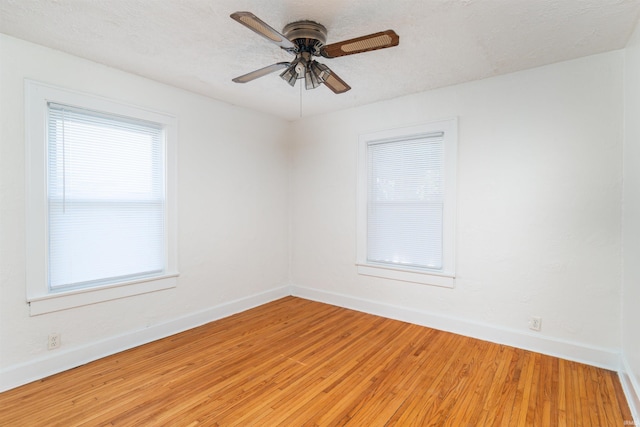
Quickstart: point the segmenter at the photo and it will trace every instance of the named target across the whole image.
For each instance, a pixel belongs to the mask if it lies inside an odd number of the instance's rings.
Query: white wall
[[[623,97],[622,78],[624,51],[617,51],[414,95],[323,116],[309,118],[293,124],[291,193],[292,205],[292,280],[296,294],[373,312],[617,369],[620,342],[621,242],[621,177]],[[457,278],[454,290],[358,275],[356,271],[356,151],[358,134],[423,123],[455,116],[459,118],[457,246]],[[538,333],[528,330],[528,317],[542,316],[542,331]]]
[[[287,163],[286,140],[289,125],[285,121],[232,106],[0,34],[0,141],[0,390],[74,365],[211,319],[287,293],[288,273]],[[178,195],[179,225],[179,267],[181,274],[177,288],[38,316],[30,317],[25,297],[25,211],[24,82],[25,78],[102,96],[177,116],[179,123]],[[50,332],[62,333],[62,348],[52,351],[46,349],[47,337]]]
[[[639,265],[632,262],[640,251],[640,225],[638,221],[640,172],[625,168],[625,334],[621,334],[621,254],[623,105],[627,106],[626,167],[640,152],[639,127],[630,120],[639,111],[638,79],[628,78],[636,96],[623,98],[623,73],[640,76],[638,34],[626,52],[618,51],[424,93],[303,120],[290,124],[0,34],[0,390],[212,319],[288,293],[287,283],[293,283],[295,294],[617,369],[617,357],[621,344],[637,385],[639,348],[631,327],[637,324]],[[179,120],[179,252],[181,276],[178,288],[30,318],[25,300],[24,77],[174,114]],[[459,117],[457,283],[453,290],[356,275],[355,210],[357,136],[362,133],[423,123],[453,116]],[[62,333],[62,349],[46,351],[48,333]],[[530,332],[526,325],[530,315],[543,317],[541,333]]]
[[[624,187],[623,196],[623,275],[622,324],[623,384],[627,389],[630,403],[636,420],[640,422],[640,336],[639,332],[640,322],[640,24],[626,47],[625,68],[625,134],[623,168]]]

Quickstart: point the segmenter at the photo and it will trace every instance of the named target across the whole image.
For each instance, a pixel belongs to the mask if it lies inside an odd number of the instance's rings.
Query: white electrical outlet
[[[50,350],[59,348],[61,345],[61,335],[58,333],[50,333],[48,337],[48,349]]]
[[[541,329],[541,324],[542,320],[541,317],[532,316],[529,321],[529,328],[532,330],[536,331],[540,331]]]

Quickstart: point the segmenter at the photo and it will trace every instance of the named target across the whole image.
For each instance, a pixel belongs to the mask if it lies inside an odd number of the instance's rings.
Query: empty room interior
[[[0,0],[0,425],[243,425],[623,426],[640,424],[640,319],[640,0],[327,0],[240,1],[236,0]]]

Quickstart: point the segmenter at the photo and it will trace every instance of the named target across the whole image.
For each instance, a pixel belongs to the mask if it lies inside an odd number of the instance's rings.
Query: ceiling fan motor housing
[[[326,43],[327,34],[327,30],[322,24],[307,20],[303,20],[287,24],[283,29],[283,35],[297,46],[300,52],[309,52],[318,57],[320,48]]]

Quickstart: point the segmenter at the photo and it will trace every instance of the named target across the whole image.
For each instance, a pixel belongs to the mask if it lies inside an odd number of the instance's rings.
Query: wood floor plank
[[[505,357],[510,359],[507,373],[499,391],[499,396],[496,397],[496,403],[488,416],[486,425],[499,426],[508,426],[514,406],[514,402],[516,395],[523,363],[523,351],[511,347],[507,347],[509,352],[505,352]]]
[[[561,426],[621,426],[632,418],[616,373],[578,363],[289,296],[282,299],[143,346],[126,351],[0,394],[0,426],[10,426],[285,426]]]
[[[496,369],[493,380],[489,384],[482,411],[478,418],[477,425],[496,426],[500,425],[507,399],[511,395],[508,391],[509,387],[512,382],[509,375],[513,370],[513,366],[515,362],[512,349],[501,345],[495,361],[496,365]]]
[[[464,413],[460,412],[455,413],[449,418],[452,424],[466,422],[471,425],[487,425],[486,416],[488,413],[488,409],[495,401],[499,395],[496,391],[501,385],[505,378],[508,365],[508,359],[504,357],[504,346],[491,345],[487,342],[487,348],[484,352],[484,356],[478,368],[478,372],[473,373],[473,392],[466,392],[458,403],[467,408]],[[484,381],[484,375],[494,378],[492,381]],[[485,374],[480,376],[480,372]],[[478,410],[481,406],[482,410]]]

